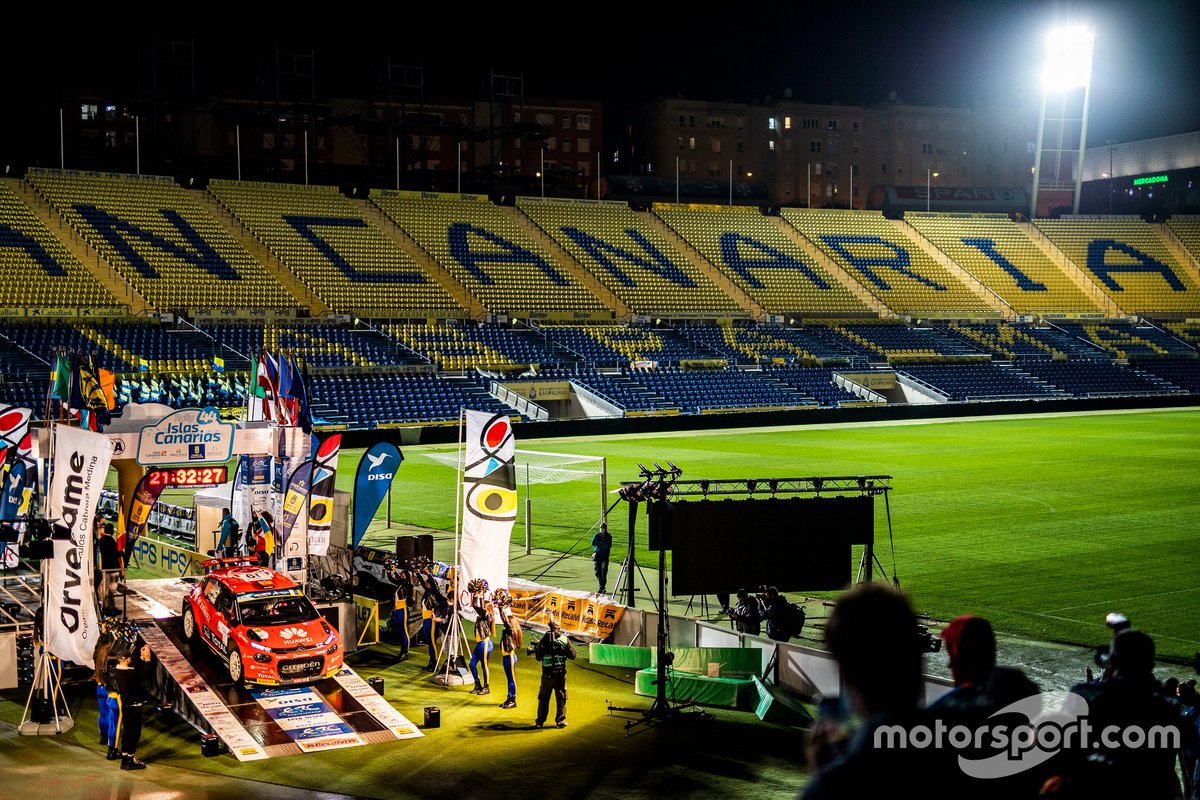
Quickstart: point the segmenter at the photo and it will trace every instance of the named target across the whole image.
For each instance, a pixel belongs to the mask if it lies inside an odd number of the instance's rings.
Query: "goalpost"
[[[514,460],[517,482],[525,487],[524,517],[525,537],[525,553],[529,554],[532,549],[532,535],[533,513],[530,486],[538,484],[560,484],[578,480],[589,481],[599,480],[597,518],[591,526],[592,531],[606,520],[608,499],[606,457],[516,449]],[[425,453],[424,456],[443,465],[458,468],[458,452],[442,453]]]

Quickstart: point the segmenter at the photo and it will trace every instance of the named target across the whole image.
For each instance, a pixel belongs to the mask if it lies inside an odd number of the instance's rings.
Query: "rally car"
[[[343,650],[338,632],[322,617],[296,583],[286,576],[246,558],[223,558],[204,562],[206,575],[193,586],[183,603],[182,616],[184,634],[193,645],[202,642],[224,659],[232,681],[272,685],[286,685],[313,682],[335,674],[343,667]]]

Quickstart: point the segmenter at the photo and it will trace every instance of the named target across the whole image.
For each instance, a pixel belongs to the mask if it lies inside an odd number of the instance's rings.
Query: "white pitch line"
[[[1051,616],[1053,612],[1067,611],[1088,608],[1097,606],[1118,604],[1131,601],[1138,601],[1151,598],[1200,591],[1200,587],[1191,587],[1161,592],[1132,596],[1073,606],[1051,609],[1044,612],[1031,612],[1039,616]]]

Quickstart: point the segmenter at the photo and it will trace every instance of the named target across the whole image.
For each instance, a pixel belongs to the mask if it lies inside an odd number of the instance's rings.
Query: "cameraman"
[[[562,633],[558,621],[551,618],[548,633],[527,649],[527,653],[542,661],[542,674],[538,697],[538,706],[535,727],[541,730],[548,715],[550,694],[554,692],[556,709],[556,726],[561,729],[567,726],[565,711],[567,696],[565,681],[566,675],[566,661],[576,659],[576,652],[568,637]]]
[[[780,594],[775,586],[765,587],[765,592],[757,596],[763,608],[762,616],[766,623],[766,635],[773,640],[785,642],[790,639],[790,632],[788,628],[788,603],[785,597]]]
[[[761,612],[757,598],[752,598],[744,587],[736,592],[737,603],[728,613],[733,621],[738,632],[759,636],[761,624]]]

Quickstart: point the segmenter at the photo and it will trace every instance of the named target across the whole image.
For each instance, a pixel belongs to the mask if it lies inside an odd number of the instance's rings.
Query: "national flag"
[[[70,413],[78,418],[81,411],[88,408],[83,390],[81,373],[82,357],[75,353],[71,358],[70,383],[66,404]]]
[[[83,395],[86,409],[89,413],[86,419],[87,429],[99,432],[111,422],[110,409],[116,405],[112,394],[115,377],[112,372],[98,370],[95,365],[93,356],[91,354],[80,358],[79,372],[81,391]],[[108,381],[107,393],[102,383],[103,379]],[[100,373],[107,373],[107,378]]]
[[[277,373],[277,368],[272,371],[271,364],[272,359],[264,348],[259,353],[254,376],[255,380],[252,386],[254,396],[262,399],[262,419],[272,420],[277,416],[274,412],[276,396],[276,378],[272,376]]]
[[[70,399],[70,381],[72,370],[68,358],[60,352],[56,356],[51,375],[51,398],[66,402]]]
[[[278,391],[279,403],[281,411],[281,424],[296,425],[299,414],[298,390],[302,389],[302,384],[297,386],[299,376],[294,364],[294,360],[281,352],[278,363],[279,377]]]
[[[309,392],[312,384],[307,365],[305,360],[302,370],[297,369],[295,373],[298,389],[297,393],[298,397],[297,423],[305,433],[311,433],[313,424]],[[293,367],[295,363],[293,358]]]
[[[133,384],[131,380],[122,379],[120,382],[119,396],[118,394],[119,403],[123,406],[132,402],[132,392]]]
[[[149,362],[145,359],[139,357],[138,360],[139,370],[144,372],[149,371],[150,367]]]
[[[218,356],[214,355],[212,359],[212,366],[214,371],[223,373],[225,370],[225,363],[223,358]]]
[[[114,373],[108,370],[100,369],[97,372],[100,387],[104,397],[107,409],[111,411],[116,408],[116,393],[115,389],[116,377]]]

